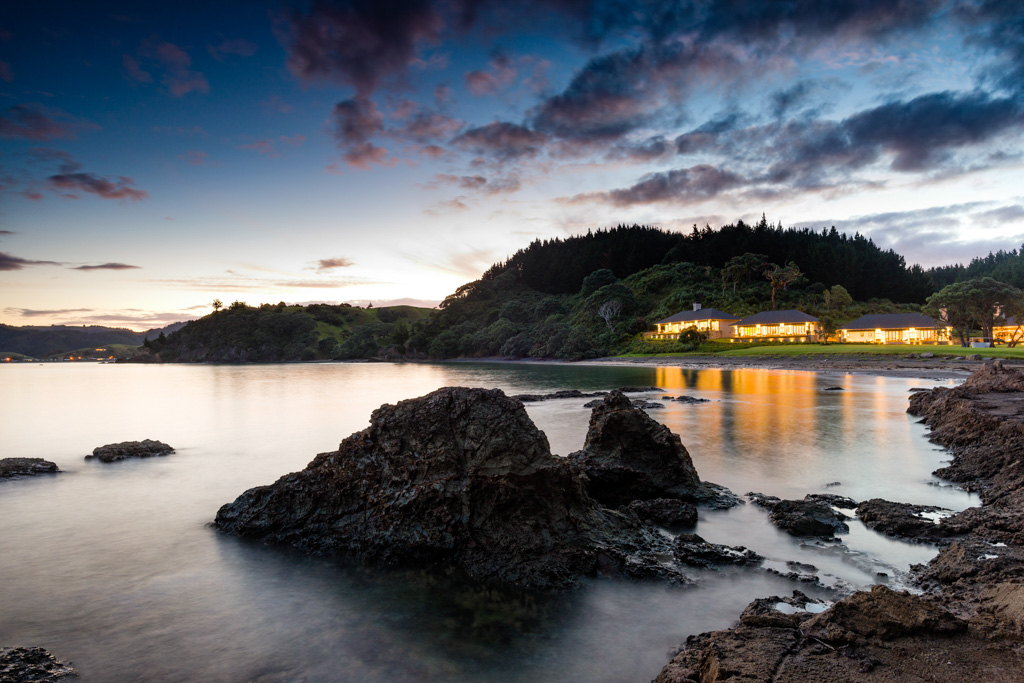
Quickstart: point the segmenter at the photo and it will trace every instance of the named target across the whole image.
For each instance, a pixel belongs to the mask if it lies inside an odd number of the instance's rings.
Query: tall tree
[[[928,298],[924,310],[928,314],[941,319],[953,326],[962,346],[969,346],[970,330],[974,327],[980,328],[983,338],[990,340],[997,313],[1002,309],[1011,315],[1024,309],[1024,293],[1021,289],[988,277],[983,277],[950,284]]]
[[[780,266],[776,264],[770,264],[764,272],[764,276],[770,281],[772,295],[771,299],[773,311],[776,307],[776,295],[777,291],[786,289],[790,283],[791,284],[799,279],[803,274],[794,262],[790,261],[784,266]]]

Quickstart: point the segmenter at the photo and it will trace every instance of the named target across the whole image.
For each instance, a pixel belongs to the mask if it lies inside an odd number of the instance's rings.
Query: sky
[[[142,330],[207,314],[214,299],[259,303],[353,302],[434,304],[530,242],[634,222],[679,231],[767,217],[772,224],[859,233],[925,267],[960,262],[1024,244],[1024,4],[1016,0],[778,0],[770,2],[658,0],[346,0],[144,3],[9,1],[0,6],[0,324],[101,324]]]

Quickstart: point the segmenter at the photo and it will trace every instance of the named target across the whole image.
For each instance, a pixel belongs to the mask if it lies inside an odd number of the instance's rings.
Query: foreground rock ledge
[[[42,647],[0,647],[0,682],[14,682],[31,681],[35,683],[58,683],[78,675],[70,663],[58,659]]]
[[[574,584],[580,576],[599,574],[658,577],[686,581],[677,564],[671,562],[673,548],[669,540],[627,507],[612,511],[589,495],[587,477],[571,460],[552,455],[546,436],[531,421],[521,403],[498,390],[443,388],[425,396],[374,410],[370,427],[343,440],[337,451],[319,454],[303,471],[284,476],[273,485],[253,488],[219,510],[214,525],[221,530],[261,542],[291,546],[310,553],[343,553],[378,563],[454,566],[474,580],[535,589],[561,588]],[[688,470],[679,472],[689,490],[665,480],[675,497],[704,490],[687,456]],[[617,391],[605,398],[616,411],[629,411],[649,420]]]

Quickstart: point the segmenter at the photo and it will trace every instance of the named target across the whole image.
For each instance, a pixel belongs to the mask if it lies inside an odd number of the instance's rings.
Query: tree
[[[723,285],[723,294],[727,283],[732,282],[734,294],[737,283],[743,281],[750,282],[755,275],[763,271],[768,264],[769,258],[763,254],[747,252],[733,257],[727,261],[722,271]]]
[[[218,298],[212,302],[212,306],[215,312],[219,311],[223,306],[223,305],[222,301]]]
[[[823,292],[825,307],[830,311],[840,314],[844,312],[853,302],[852,297],[842,285],[837,284]]]
[[[1001,310],[1006,315],[1014,315],[1024,311],[1024,292],[1016,287],[987,277],[983,277],[951,284],[929,297],[923,310],[927,314],[940,319],[952,326],[964,347],[968,346],[971,328],[977,327],[981,330],[983,338],[990,340],[997,313]]]
[[[623,305],[619,299],[611,299],[601,304],[597,310],[598,315],[604,320],[609,329],[615,329],[612,320],[622,312]]]
[[[786,290],[788,286],[799,279],[803,274],[794,262],[790,261],[785,266],[781,266],[774,264],[770,264],[764,272],[764,276],[769,280],[771,287],[772,294],[771,301],[773,311],[776,307],[776,294],[778,290]]]

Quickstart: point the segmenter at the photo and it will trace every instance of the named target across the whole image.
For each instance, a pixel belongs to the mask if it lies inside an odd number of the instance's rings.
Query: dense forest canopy
[[[786,228],[770,225],[763,216],[757,225],[749,225],[741,221],[716,229],[695,227],[687,234],[669,232],[650,226],[618,226],[564,239],[537,240],[485,273],[483,279],[492,279],[502,272],[516,270],[524,283],[535,290],[551,294],[566,294],[578,291],[585,277],[597,269],[608,269],[621,279],[657,264],[686,263],[720,268],[733,257],[746,253],[764,254],[770,262],[781,264],[796,262],[808,280],[826,286],[841,285],[857,300],[883,298],[900,303],[921,303],[936,289],[927,273],[917,264],[908,268],[903,257],[892,250],[884,250],[859,233],[851,237],[832,228],[819,232],[806,228]]]
[[[967,266],[960,264],[933,268],[927,271],[935,290],[939,290],[948,285],[969,280],[987,277],[1003,282],[1018,288],[1024,288],[1024,244],[1020,250],[1014,249],[1009,251],[999,250],[984,257],[974,257]]]

